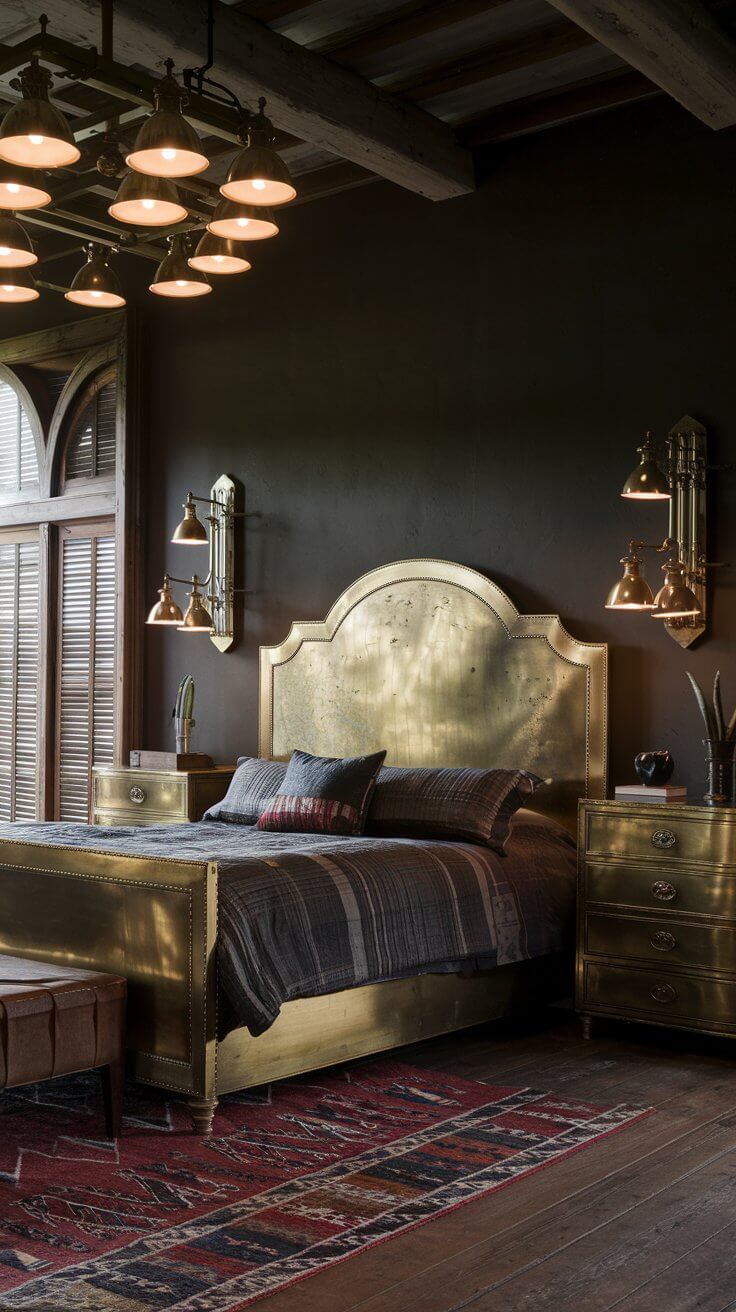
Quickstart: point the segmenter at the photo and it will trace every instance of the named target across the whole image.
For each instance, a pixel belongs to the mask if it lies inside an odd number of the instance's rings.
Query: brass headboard
[[[339,598],[323,622],[295,622],[281,645],[261,648],[260,705],[260,755],[286,759],[296,747],[318,755],[348,756],[387,748],[387,764],[502,766],[526,768],[554,781],[537,795],[537,808],[573,827],[578,797],[605,797],[607,750],[607,645],[575,641],[554,615],[520,615],[506,594],[475,570],[451,562],[419,559],[393,563],[362,576]]]

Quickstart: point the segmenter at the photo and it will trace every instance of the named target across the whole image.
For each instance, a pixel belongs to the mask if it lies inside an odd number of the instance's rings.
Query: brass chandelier
[[[134,239],[131,230],[165,238],[169,248],[148,288],[153,294],[177,299],[201,297],[213,290],[209,279],[243,274],[251,268],[248,243],[277,236],[280,227],[272,212],[297,197],[287,165],[275,149],[275,133],[261,97],[256,112],[244,107],[233,93],[207,76],[213,64],[214,0],[208,0],[208,60],[201,68],[183,70],[183,85],[175,79],[173,61],[166,59],[164,76],[151,87],[152,110],[139,129],[132,147],[123,157],[111,119],[96,169],[106,178],[122,178],[106,212],[121,228],[117,241],[104,238],[86,245],[87,259],[64,294],[69,301],[92,309],[124,305],[126,298],[109,260]],[[83,82],[97,63],[96,51],[78,49],[47,35],[47,17],[40,16],[40,36],[29,43],[30,61],[10,83],[23,97],[7,111],[0,125],[0,303],[37,299],[39,292],[31,270],[37,259],[31,239],[17,215],[52,205],[52,189],[48,187],[44,171],[70,167],[81,158],[70,121],[50,99],[54,78],[41,59],[65,69],[64,78],[74,80],[75,59]],[[234,113],[240,147],[220,188],[220,202],[211,213],[191,203],[179,188],[208,168],[210,161],[185,110],[192,94],[199,103],[213,101],[216,114]],[[132,87],[142,75],[111,62],[112,2],[103,0],[104,77],[118,87]]]

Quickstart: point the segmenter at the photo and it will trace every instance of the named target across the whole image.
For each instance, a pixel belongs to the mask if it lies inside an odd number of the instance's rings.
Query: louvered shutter
[[[0,380],[0,493],[15,493],[38,485],[38,469],[36,449],[32,431],[28,417],[14,388],[4,380]]]
[[[91,769],[93,764],[112,764],[114,757],[115,645],[115,599],[116,595],[115,542],[111,526],[105,526],[98,531],[76,530],[63,532],[60,552],[59,663],[57,688],[58,744],[57,813],[60,820],[87,822],[89,818]]]
[[[39,663],[39,547],[37,541],[27,540],[18,542],[0,542],[0,723],[0,821],[33,820],[37,819],[38,725],[40,668]]]
[[[93,387],[90,399],[84,403],[73,419],[66,449],[64,472],[65,480],[94,477],[114,473],[116,456],[116,379],[106,374],[105,381],[97,380]]]

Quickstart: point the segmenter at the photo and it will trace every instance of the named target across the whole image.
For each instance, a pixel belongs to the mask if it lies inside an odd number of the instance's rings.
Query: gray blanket
[[[208,822],[178,827],[112,828],[65,824],[0,825],[0,838],[84,847],[131,855],[217,861],[219,870],[219,921],[218,962],[221,985],[239,1021],[257,1035],[272,1025],[285,1001],[428,971],[498,966],[571,947],[575,890],[575,844],[563,829],[524,815],[516,819],[505,858],[482,846],[452,842],[260,832],[254,827]]]

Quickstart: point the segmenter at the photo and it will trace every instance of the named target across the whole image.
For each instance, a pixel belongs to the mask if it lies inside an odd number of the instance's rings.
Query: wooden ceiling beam
[[[515,0],[410,0],[399,8],[327,36],[310,47],[341,62],[350,63],[358,59],[388,50],[405,43],[469,20],[490,10],[512,4]]]
[[[670,95],[703,122],[716,129],[736,124],[736,43],[701,0],[599,0],[550,0],[554,7]]]
[[[270,113],[280,128],[435,201],[470,192],[474,187],[473,156],[459,145],[452,128],[412,106],[406,105],[354,73],[278,35],[232,7],[216,3],[215,76],[245,102],[254,105],[259,95],[267,96]],[[204,7],[199,0],[115,0],[115,60],[156,70],[165,54],[176,60],[177,67],[200,65],[206,48]],[[52,32],[86,46],[99,21],[99,0],[43,0]],[[37,0],[15,0],[17,25],[36,21]]]
[[[470,147],[506,141],[639,100],[661,94],[660,89],[636,71],[626,71],[603,79],[586,79],[551,93],[542,93],[512,102],[463,125],[457,130],[461,139]]]
[[[411,75],[389,80],[388,85],[393,93],[419,100],[429,100],[494,78],[585,49],[595,44],[595,39],[573,23],[558,23],[553,26],[537,31],[526,37],[497,43],[467,56],[458,57]]]

